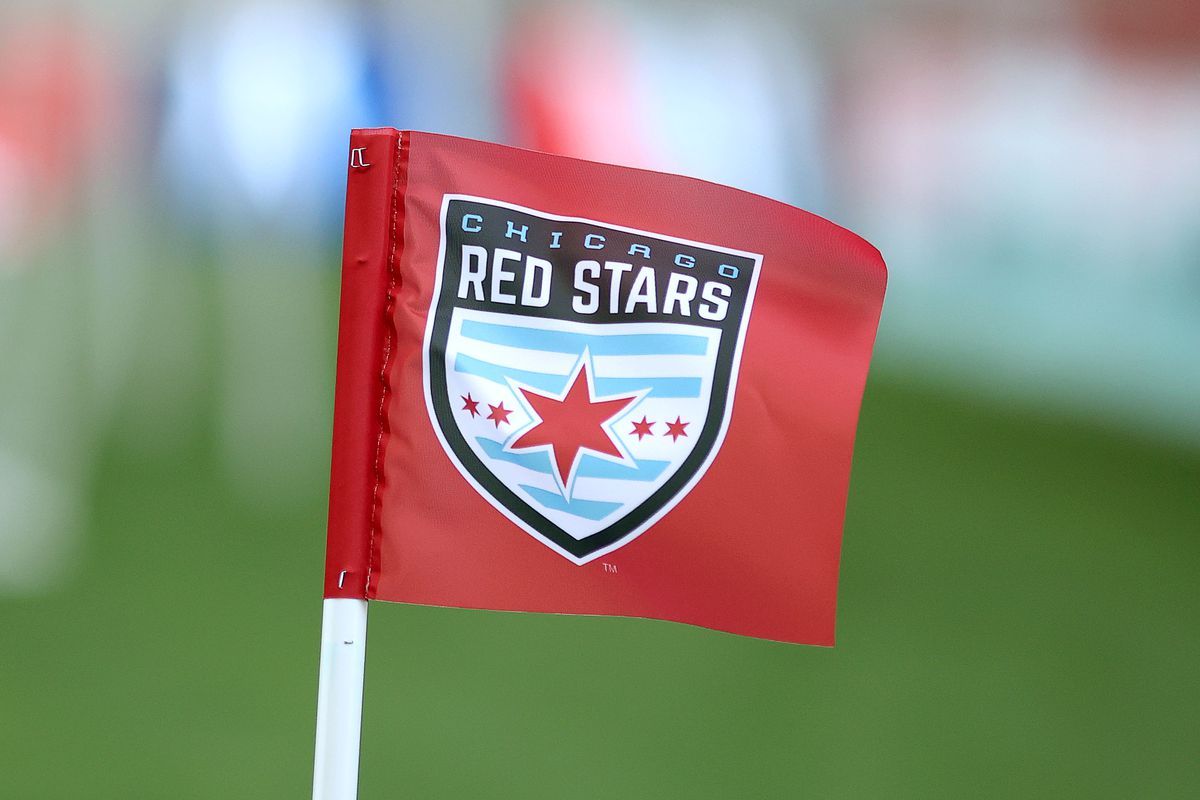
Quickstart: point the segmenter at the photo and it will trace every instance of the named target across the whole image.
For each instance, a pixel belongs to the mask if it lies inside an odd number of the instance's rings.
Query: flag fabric
[[[633,616],[671,620],[780,641],[832,645],[840,548],[856,423],[886,282],[884,262],[872,245],[829,221],[773,200],[695,179],[607,165],[440,135],[372,128],[353,132],[350,146],[325,596],[502,610]]]

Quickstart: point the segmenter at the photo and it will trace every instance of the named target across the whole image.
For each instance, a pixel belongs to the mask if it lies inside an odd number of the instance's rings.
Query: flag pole
[[[367,601],[363,599],[343,598],[325,598],[323,606],[313,785],[313,800],[355,800],[357,796],[367,621]]]

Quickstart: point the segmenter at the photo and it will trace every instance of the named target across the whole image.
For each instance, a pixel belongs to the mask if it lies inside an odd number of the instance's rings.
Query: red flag
[[[351,134],[325,596],[505,610],[651,617],[783,641],[832,645],[839,552],[856,420],[886,282],[885,264],[870,244],[824,219],[769,199],[691,178],[594,163],[445,136],[380,129]]]

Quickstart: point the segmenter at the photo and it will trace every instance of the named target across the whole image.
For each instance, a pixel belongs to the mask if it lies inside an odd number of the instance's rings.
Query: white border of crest
[[[616,550],[632,541],[654,525],[686,497],[705,474],[722,446],[732,415],[743,347],[763,260],[762,255],[584,218],[557,215],[490,198],[461,194],[443,194],[439,218],[439,248],[433,292],[426,314],[427,318],[422,347],[422,368],[423,390],[429,420],[441,445],[455,467],[476,492],[514,524],[569,561],[581,566]],[[578,558],[544,537],[487,492],[460,462],[439,426],[432,401],[429,359],[429,346],[441,292],[446,244],[446,219],[449,203],[453,200],[473,201],[509,209],[555,221],[589,224],[751,259],[755,264],[738,333],[738,339],[733,355],[724,415],[711,449],[690,480],[657,511],[642,524],[620,539],[601,549]]]

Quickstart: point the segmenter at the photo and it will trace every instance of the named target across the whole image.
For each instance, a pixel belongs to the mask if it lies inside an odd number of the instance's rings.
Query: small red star
[[[491,411],[486,418],[493,421],[497,429],[501,423],[510,424],[508,418],[512,411],[505,408],[503,402],[498,405],[487,404]]]
[[[690,423],[681,421],[678,415],[674,422],[667,422],[668,430],[666,434],[672,437],[673,441],[677,441],[678,438],[687,436],[685,429]]]
[[[479,401],[473,399],[470,393],[467,395],[461,397],[465,404],[462,408],[462,410],[468,411],[472,417],[479,416],[478,405]]]
[[[647,416],[643,415],[643,418],[640,422],[636,421],[633,422],[633,430],[629,433],[637,435],[639,442],[646,435],[653,435],[652,428],[655,423],[647,420]]]

